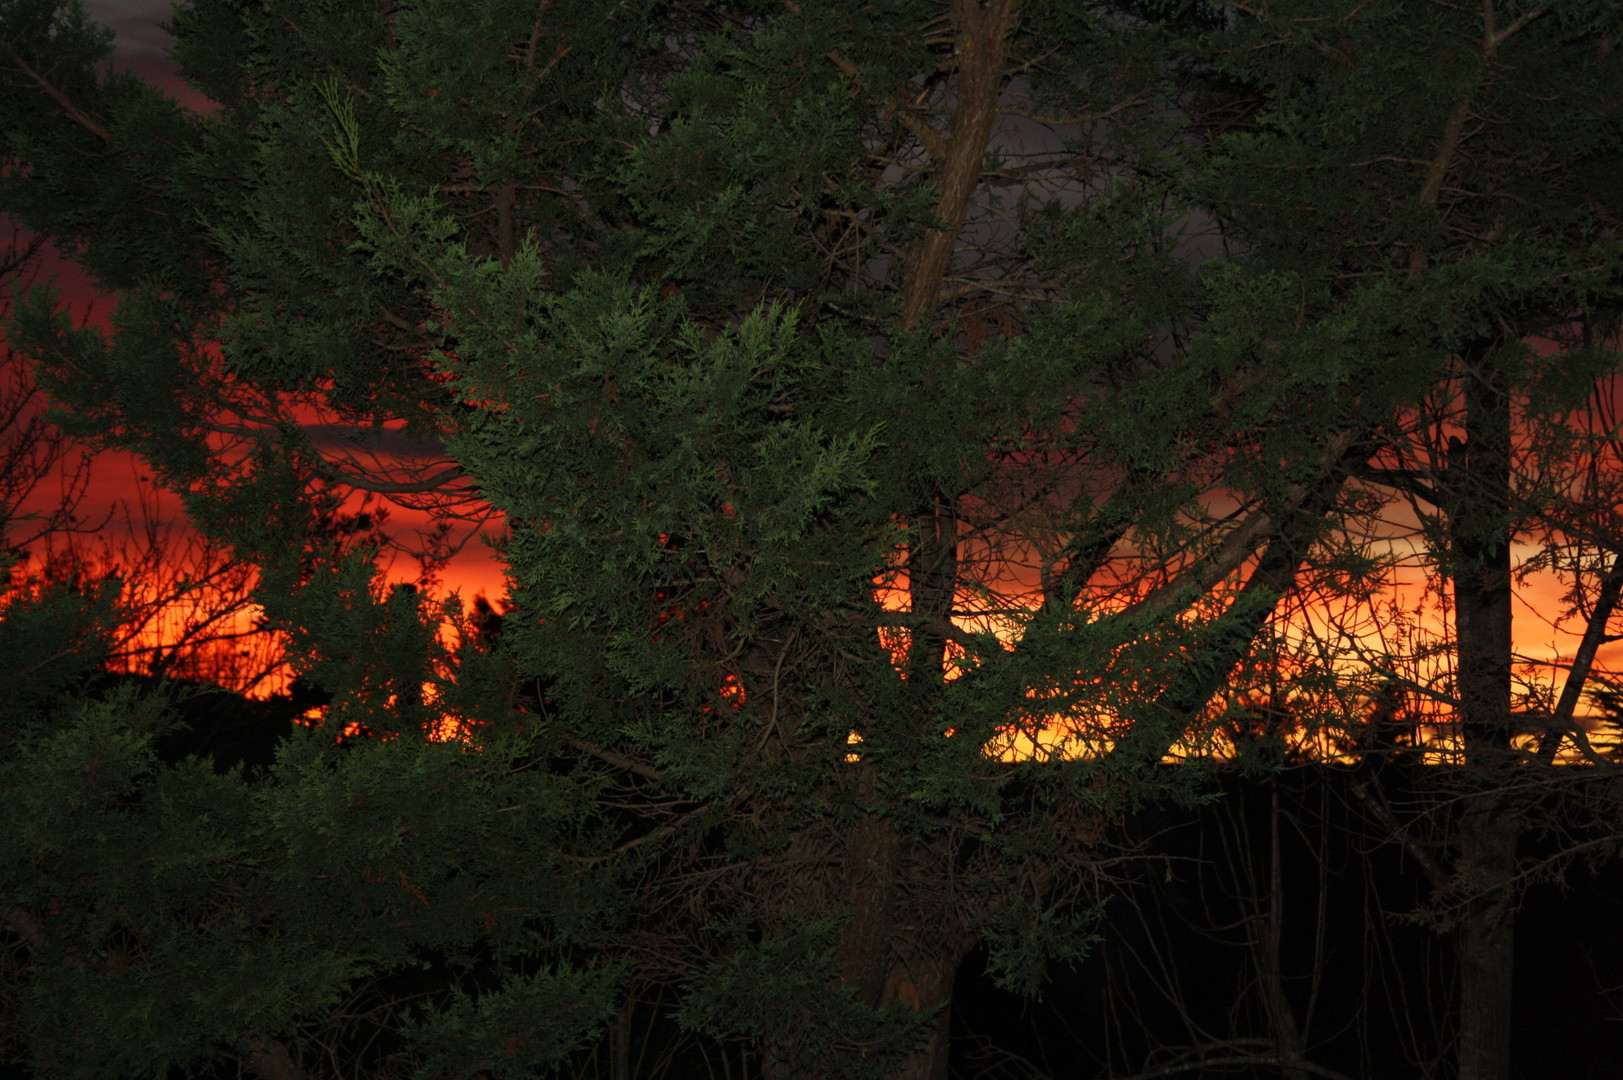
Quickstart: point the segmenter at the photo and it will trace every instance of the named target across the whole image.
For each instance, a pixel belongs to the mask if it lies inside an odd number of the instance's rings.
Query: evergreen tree
[[[1564,683],[1562,701],[1541,700],[1512,649],[1513,544],[1522,540],[1545,550],[1527,569],[1562,564],[1574,595],[1615,590],[1593,556],[1609,532],[1609,515],[1572,478],[1608,476],[1613,468],[1590,398],[1606,399],[1616,372],[1620,274],[1617,168],[1623,159],[1617,8],[1588,3],[1368,9],[1328,3],[1249,9],[1213,57],[1217,69],[1267,95],[1251,129],[1228,135],[1210,173],[1197,182],[1252,265],[1265,268],[1283,310],[1259,328],[1257,347],[1298,352],[1302,367],[1334,378],[1340,404],[1363,439],[1354,481],[1386,504],[1408,505],[1450,624],[1441,642],[1448,680],[1441,691],[1407,664],[1350,634],[1335,645],[1383,679],[1403,668],[1402,689],[1437,704],[1458,740],[1436,769],[1385,772],[1401,785],[1372,802],[1379,825],[1415,850],[1433,889],[1432,917],[1452,942],[1459,966],[1453,1036],[1440,1032],[1438,1056],[1452,1053],[1461,1080],[1502,1080],[1508,1069],[1515,906],[1525,874],[1517,848],[1528,832],[1559,828],[1566,815],[1555,792],[1609,781],[1605,775],[1530,778],[1524,734],[1538,737],[1545,767],[1564,736],[1585,744],[1573,714],[1614,600],[1590,608],[1592,639]],[[1565,804],[1594,825],[1586,795]]]
[[[149,925],[173,928],[221,890],[247,889],[268,986],[250,1012],[207,1013],[128,1060],[131,1017],[103,1019],[74,1047],[36,1033],[35,1061],[147,1072],[228,1051],[269,1079],[313,1068],[294,1034],[351,986],[434,951],[531,974],[440,986],[398,1060],[428,1071],[461,1039],[547,1048],[510,1066],[539,1069],[603,1015],[607,976],[570,949],[613,949],[640,981],[682,984],[678,1018],[695,1030],[752,1040],[774,1075],[943,1077],[953,973],[977,944],[1002,984],[1034,992],[1048,963],[1085,952],[1109,821],[1166,782],[1168,751],[1203,744],[1218,696],[1319,564],[1347,565],[1339,524],[1372,508],[1361,485],[1401,419],[1488,335],[1501,344],[1617,291],[1615,239],[1596,223],[1618,146],[1611,11],[1576,1],[1525,14],[1300,2],[1270,10],[992,3],[419,3],[377,6],[199,0],[176,9],[176,61],[220,110],[192,115],[131,78],[96,74],[107,40],[71,3],[12,0],[0,6],[10,171],[0,201],[122,293],[111,335],[71,330],[40,296],[9,327],[83,431],[143,454],[203,528],[261,566],[266,614],[290,634],[299,671],[330,691],[329,722],[395,736],[343,749],[305,735],[260,783],[151,768],[113,716],[98,712],[7,764],[31,800],[61,799],[88,754],[122,762],[96,806],[146,822],[105,878],[63,863],[18,912],[72,902],[81,944],[145,926],[102,915],[119,872],[154,889],[162,853],[201,845],[178,806],[205,806],[223,825]],[[354,490],[454,511],[486,502],[503,513],[512,602],[496,653],[438,645],[434,625],[459,613],[382,587],[364,561],[336,558],[317,525]],[[1492,166],[1469,155],[1476,84],[1513,62],[1521,80],[1552,61],[1578,73],[1563,110],[1537,109],[1513,78]],[[42,937],[30,989],[44,1003],[80,969]],[[101,819],[86,809],[10,863],[61,857]],[[136,964],[154,995],[183,976],[155,944]],[[1481,40],[1470,76],[1431,59],[1432,43]],[[424,741],[425,726],[468,722],[478,754]],[[475,912],[514,911],[531,965]],[[1503,207],[1454,206],[1469,165]],[[414,458],[365,459],[395,427],[418,440]],[[431,926],[397,913],[419,890],[429,911],[477,895]],[[349,446],[312,437],[312,410],[351,429]],[[500,841],[425,824],[488,821]],[[513,691],[519,672],[545,688],[527,702]],[[1548,192],[1538,153],[1561,150]]]

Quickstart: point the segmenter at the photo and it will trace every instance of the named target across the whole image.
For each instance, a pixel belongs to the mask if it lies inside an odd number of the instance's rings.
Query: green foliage
[[[676,1016],[680,1023],[691,1030],[745,1037],[769,1048],[769,1069],[793,1075],[803,1070],[807,1062],[830,1062],[828,1076],[842,1080],[880,1080],[909,1052],[922,1044],[938,1018],[934,1011],[916,1012],[900,1001],[878,1009],[856,1000],[851,987],[839,984],[832,960],[836,926],[824,920],[806,925],[768,941],[752,941],[739,927],[726,934],[733,944],[725,959],[698,973]]]
[[[405,1034],[421,1060],[414,1075],[422,1078],[485,1075],[507,1078],[546,1075],[570,1053],[583,1045],[593,1029],[615,1014],[615,980],[612,972],[596,973],[596,980],[573,971],[542,970],[526,976],[510,977],[499,989],[476,997],[456,992],[448,1007],[431,1010],[413,1019]]]
[[[1049,979],[1048,968],[1053,963],[1077,963],[1083,961],[1098,942],[1096,929],[1100,912],[1097,908],[1078,911],[1056,910],[1049,905],[1015,904],[998,920],[981,928],[988,948],[987,973],[996,985],[1031,998],[1039,998]]]
[[[1308,587],[1375,565],[1329,535],[1371,515],[1369,490],[1458,379],[1469,350],[1615,314],[1618,283],[1615,12],[1562,2],[1500,39],[1459,6],[1299,0],[1241,15],[1185,4],[1037,5],[1002,21],[1003,5],[629,3],[624,0],[373,5],[193,0],[175,11],[176,61],[219,110],[193,115],[128,77],[96,74],[107,42],[74,5],[6,0],[0,30],[45,82],[0,63],[9,170],[0,206],[65,246],[120,297],[110,331],[75,330],[41,294],[7,328],[79,431],[147,458],[200,527],[261,568],[260,602],[301,677],[331,695],[325,728],[299,734],[263,778],[154,762],[139,730],[102,706],[54,712],[7,762],[10,808],[36,822],[7,852],[6,882],[36,876],[19,911],[41,928],[25,969],[36,1062],[85,1076],[264,1058],[267,1046],[370,1045],[334,1017],[364,1015],[386,1049],[356,1051],[358,1067],[532,1075],[551,1069],[602,1024],[623,981],[681,988],[681,1021],[707,1037],[751,1039],[780,1072],[877,1076],[928,1050],[945,991],[898,1008],[909,971],[950,970],[979,941],[1002,985],[1038,993],[1048,964],[1086,952],[1110,822],[1144,799],[1189,795],[1201,772],[1160,767],[1174,747],[1209,745],[1232,685],[1284,651],[1267,629]],[[480,636],[459,599],[384,587],[375,549],[334,539],[332,526],[357,490],[439,515],[499,510],[510,593],[499,635]],[[1507,384],[1571,402],[1556,365],[1493,350]],[[41,1020],[75,993],[91,1005],[70,1034]],[[1031,153],[1015,144],[1037,118],[1055,132]],[[55,709],[48,686],[18,709]],[[1550,108],[1548,72],[1571,73]]]
[[[118,621],[119,581],[111,579],[73,589],[69,583],[27,585],[13,580],[0,610],[0,645],[15,675],[11,689],[0,700],[0,751],[7,754],[17,741],[35,733],[58,708],[63,698],[69,697],[97,670],[107,655],[109,638]]]
[[[592,924],[583,889],[559,891],[558,838],[576,812],[554,778],[525,766],[523,744],[496,739],[475,757],[456,744],[367,743],[342,751],[320,732],[299,735],[264,779],[250,783],[239,770],[220,776],[202,759],[164,766],[130,725],[128,697],[90,706],[27,744],[1,766],[6,817],[19,823],[0,848],[12,927],[29,947],[21,1015],[38,1072],[71,1076],[152,1075],[243,1055],[242,1039],[321,1034],[357,1008],[406,1024],[399,1002],[424,996],[400,991],[430,959],[442,965],[402,1043],[383,1044],[389,1057],[419,1070],[435,1069],[454,1039],[467,1055],[487,1054],[515,1075],[529,1075],[588,1038],[612,1010],[615,972],[558,966],[559,928]],[[510,973],[498,989],[478,972],[492,962]]]

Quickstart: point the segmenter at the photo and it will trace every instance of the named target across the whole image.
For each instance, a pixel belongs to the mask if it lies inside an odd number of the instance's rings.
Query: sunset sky
[[[207,110],[210,103],[177,81],[164,53],[168,37],[155,23],[169,15],[169,0],[86,0],[91,15],[117,32],[117,47],[111,63],[158,84],[190,107]],[[1584,628],[1575,621],[1558,627],[1553,618],[1561,609],[1562,583],[1549,574],[1533,576],[1518,587],[1515,615],[1516,650],[1529,662],[1523,673],[1559,691],[1562,679],[1560,664],[1571,655]],[[97,521],[121,504],[137,504],[144,500],[164,519],[179,519],[179,506],[173,495],[155,489],[140,463],[124,455],[107,453],[95,461],[80,518]],[[477,535],[463,528],[464,544],[441,576],[441,584],[469,599],[482,594],[494,600],[505,592],[500,565]],[[53,281],[75,317],[94,325],[104,323],[111,300],[96,293],[72,265],[48,250],[38,278]],[[1419,601],[1425,578],[1416,551],[1405,569],[1399,570],[1390,596],[1401,607],[1412,607]],[[392,530],[401,537],[431,525],[428,515],[391,506]],[[391,582],[416,579],[418,568],[410,559],[397,559],[388,572]],[[317,442],[329,448],[337,446],[338,427],[313,423],[309,429]],[[1599,671],[1623,660],[1623,642],[1612,642],[1603,650]],[[1393,506],[1392,534],[1404,533],[1412,524],[1401,506]],[[1384,628],[1368,611],[1361,617],[1371,646]],[[1324,618],[1299,617],[1298,632],[1325,632]],[[406,453],[414,449],[399,439],[392,445],[386,440],[381,450]],[[57,492],[49,487],[37,493],[41,502],[55,499]],[[1436,623],[1435,609],[1425,617]]]
[[[165,52],[171,38],[157,25],[170,16],[170,0],[87,0],[85,7],[93,18],[117,32],[111,64],[158,85],[186,106],[207,112],[213,104],[178,79]],[[147,499],[165,521],[181,518],[178,499],[150,483],[150,471],[128,455],[104,452],[94,463],[80,516],[84,520],[99,520],[120,505]],[[53,284],[60,292],[61,301],[73,314],[75,321],[104,326],[113,298],[98,294],[76,266],[48,247],[35,279]],[[442,576],[444,583],[470,598],[481,593],[495,599],[505,591],[500,566],[483,543],[463,529],[456,535],[467,539]],[[413,530],[430,526],[428,516],[398,507],[390,507],[391,524],[396,535],[410,536]],[[400,559],[389,569],[389,581],[412,581],[419,571],[410,560]],[[319,444],[333,445],[339,432],[336,427],[314,424],[308,429]],[[44,503],[56,499],[60,487],[48,487],[37,492],[37,501]],[[393,446],[386,440],[382,449],[411,450],[401,441]],[[10,221],[2,221],[8,234],[14,227]]]

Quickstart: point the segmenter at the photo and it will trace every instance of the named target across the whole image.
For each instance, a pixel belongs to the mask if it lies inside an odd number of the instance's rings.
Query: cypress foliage
[[[0,107],[14,167],[0,184],[0,206],[67,246],[120,299],[110,332],[74,330],[40,293],[8,325],[76,430],[143,455],[203,529],[261,567],[266,616],[291,635],[295,667],[331,695],[327,729],[296,735],[262,776],[159,763],[121,706],[70,707],[5,758],[7,810],[33,823],[6,840],[7,920],[21,942],[22,1037],[39,1074],[144,1075],[234,1061],[272,1080],[356,1067],[385,1074],[533,1075],[557,1064],[650,986],[672,991],[677,1022],[710,1038],[747,1040],[772,1076],[943,1078],[953,974],[976,946],[1000,985],[1036,994],[1049,964],[1084,957],[1108,879],[1110,824],[1145,798],[1196,791],[1200,769],[1159,769],[1168,753],[1210,746],[1221,698],[1287,648],[1269,629],[1288,604],[1369,557],[1346,526],[1368,521],[1402,422],[1478,347],[1616,311],[1617,14],[1577,0],[1527,13],[1301,1],[1268,9],[903,0],[870,3],[431,0],[389,5],[191,0],[172,21],[180,72],[220,107],[197,116],[130,78],[96,74],[107,40],[71,2],[0,3]],[[455,601],[384,589],[366,552],[341,554],[321,526],[357,490],[445,514],[500,510],[512,607],[492,648]],[[1331,685],[1307,721],[1346,723],[1366,674],[1296,655],[1302,685]],[[1571,72],[1558,109],[1536,104],[1539,71]],[[1454,515],[1455,538],[1510,526]],[[468,744],[426,738],[460,723]]]

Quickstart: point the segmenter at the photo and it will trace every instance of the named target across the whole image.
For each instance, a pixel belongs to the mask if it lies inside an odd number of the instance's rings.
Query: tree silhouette
[[[1357,539],[1399,492],[1430,502],[1432,550],[1458,604],[1456,700],[1469,766],[1510,749],[1506,556],[1513,537],[1508,408],[1563,369],[1526,356],[1521,337],[1610,310],[1618,287],[1616,239],[1603,228],[1619,146],[1612,12],[1575,0],[1529,11],[1297,2],[1274,8],[941,3],[628,6],[584,0],[359,8],[194,1],[173,22],[181,72],[221,107],[205,118],[94,65],[106,41],[73,7],[39,1],[4,7],[6,131],[29,155],[0,196],[123,296],[110,334],[75,331],[37,295],[9,326],[80,429],[141,454],[204,531],[259,568],[258,599],[335,730],[378,733],[342,746],[301,733],[262,780],[205,789],[268,851],[247,888],[235,849],[198,873],[259,944],[319,941],[352,961],[344,970],[290,943],[264,971],[267,1003],[131,1049],[107,1005],[105,1043],[35,1046],[108,1068],[232,1060],[274,1080],[331,1066],[335,1000],[424,961],[442,976],[401,1033],[405,991],[392,982],[367,1022],[395,1033],[349,1061],[414,1072],[542,1068],[644,992],[688,1030],[750,1045],[771,1075],[944,1077],[955,973],[977,948],[998,985],[1035,993],[1053,963],[1085,952],[1112,873],[1111,824],[1148,798],[1193,791],[1205,771],[1162,762],[1213,743],[1251,678],[1272,665],[1304,688],[1268,707],[1347,722],[1394,676],[1291,638],[1284,619],[1327,597],[1363,596],[1371,546]],[[476,520],[499,511],[511,594],[495,649],[456,600],[390,590],[365,551],[323,533],[354,492]],[[1465,903],[1459,1075],[1503,1075],[1505,890]],[[1503,773],[1472,772],[1451,851],[1465,871],[1504,869]],[[19,765],[32,799],[62,798],[51,762],[86,760],[95,725]],[[1277,993],[1268,1012],[1292,1070],[1314,1069]],[[63,865],[51,882],[87,912],[107,900]],[[1283,716],[1263,717],[1261,765],[1278,767]],[[1448,436],[1436,478],[1402,455]],[[1599,346],[1563,356],[1597,379],[1614,358]],[[291,880],[372,923],[307,907]],[[184,908],[154,908],[152,926],[202,925]],[[66,964],[38,968],[39,985],[72,986]],[[470,732],[469,745],[433,742],[443,720]],[[545,688],[529,709],[514,693],[521,676]],[[97,791],[133,819],[149,802]],[[154,953],[147,986],[180,976]]]

